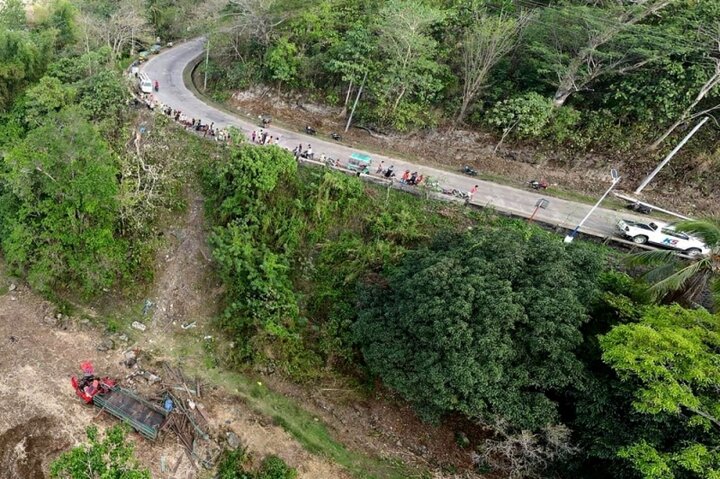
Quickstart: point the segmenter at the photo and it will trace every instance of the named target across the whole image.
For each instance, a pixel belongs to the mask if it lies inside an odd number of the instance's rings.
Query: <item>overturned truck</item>
[[[80,378],[72,376],[71,383],[77,395],[87,404],[91,403],[128,424],[139,433],[150,440],[155,440],[163,427],[168,417],[169,411],[153,404],[138,396],[133,392],[118,385],[113,379],[106,377],[96,377],[91,363],[86,362],[81,365],[84,375]]]

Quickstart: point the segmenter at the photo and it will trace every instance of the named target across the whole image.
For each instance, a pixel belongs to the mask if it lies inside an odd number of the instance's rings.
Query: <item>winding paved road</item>
[[[248,134],[258,129],[258,125],[204,103],[184,83],[183,73],[187,65],[205,52],[203,39],[195,39],[166,50],[153,57],[140,68],[154,81],[159,81],[160,88],[156,96],[159,101],[181,111],[189,117],[202,119],[203,123],[213,122],[219,127],[234,126]],[[479,192],[474,196],[473,203],[482,206],[486,206],[517,215],[527,217],[531,214],[537,201],[544,196],[528,189],[519,189],[473,178],[372,153],[374,164],[384,160],[386,166],[393,165],[398,172],[408,169],[438,180],[443,187],[467,191],[475,184],[479,184]],[[590,209],[589,205],[546,196],[550,203],[547,209],[539,210],[535,219],[544,223],[569,229],[574,228]],[[281,145],[291,149],[300,144],[311,144],[317,157],[323,152],[330,157],[344,159],[356,150],[338,143],[280,128],[270,127],[268,132],[274,136],[280,135]],[[648,218],[599,208],[583,226],[581,233],[604,237],[614,234],[614,224],[622,217],[644,219]]]

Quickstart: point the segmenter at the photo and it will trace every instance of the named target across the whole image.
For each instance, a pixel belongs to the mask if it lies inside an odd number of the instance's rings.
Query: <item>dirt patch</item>
[[[39,478],[44,477],[45,473],[43,464],[45,457],[64,450],[69,444],[56,439],[57,431],[57,421],[49,417],[34,417],[7,430],[0,435],[0,479],[10,479]]]
[[[624,153],[579,152],[560,148],[540,148],[533,144],[507,143],[494,153],[498,138],[486,133],[450,127],[442,127],[406,134],[380,134],[354,128],[343,134],[343,143],[356,147],[403,157],[421,164],[458,172],[463,165],[468,165],[487,175],[502,177],[504,181],[522,188],[528,180],[542,178],[564,190],[595,196],[607,189],[608,171],[611,166],[622,172],[623,180],[620,189],[632,190],[654,167],[669,149],[669,145],[662,151],[650,153],[639,151]],[[643,200],[663,207],[690,215],[711,214],[720,206],[720,199],[711,193],[720,187],[720,170],[717,159],[703,157],[691,162],[681,153],[673,161],[643,193]],[[323,136],[344,130],[344,119],[340,109],[318,106],[304,99],[301,95],[279,96],[272,90],[259,88],[235,93],[229,103],[239,110],[254,115],[269,114],[289,128],[301,131],[307,123],[312,126]]]
[[[400,459],[406,463],[433,470],[468,470],[472,468],[472,461],[468,450],[460,448],[455,439],[457,432],[476,437],[477,430],[471,430],[471,425],[462,421],[447,420],[438,426],[421,421],[409,405],[390,392],[379,387],[372,395],[362,395],[353,389],[331,384],[318,384],[302,386],[291,383],[278,376],[265,376],[263,380],[270,388],[296,400],[312,414],[322,419],[339,440],[350,447],[378,457]]]

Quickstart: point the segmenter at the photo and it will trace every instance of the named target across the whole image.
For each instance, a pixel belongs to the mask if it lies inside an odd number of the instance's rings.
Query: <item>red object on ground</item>
[[[83,372],[83,377],[79,379],[73,375],[71,379],[71,384],[77,395],[87,404],[93,403],[93,397],[98,394],[102,394],[108,392],[117,383],[108,377],[98,378],[94,376],[94,366],[88,361],[81,363],[81,368]]]

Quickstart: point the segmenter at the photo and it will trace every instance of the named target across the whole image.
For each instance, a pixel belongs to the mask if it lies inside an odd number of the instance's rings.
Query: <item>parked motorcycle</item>
[[[312,127],[308,125],[305,128],[305,133],[309,135],[316,135],[317,131]]]
[[[342,137],[340,134],[333,132],[330,135],[333,140],[340,142],[342,141]]]
[[[259,117],[260,121],[260,126],[264,127],[268,127],[271,123],[272,122],[272,118],[269,116],[264,115],[260,115]]]
[[[528,184],[532,189],[539,190],[545,190],[550,185],[544,180],[529,180]]]
[[[477,170],[476,170],[471,167],[467,165],[464,165],[463,169],[461,171],[465,174],[469,175],[470,176],[477,176],[478,173]]]
[[[643,204],[639,202],[636,202],[626,205],[627,210],[628,209],[642,214],[648,214],[652,213],[652,209],[650,206]]]

